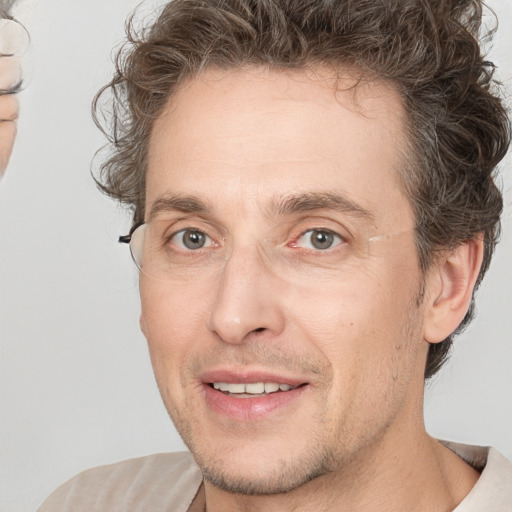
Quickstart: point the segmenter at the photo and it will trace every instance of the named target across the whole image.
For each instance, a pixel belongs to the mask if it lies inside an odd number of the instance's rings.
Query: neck
[[[391,433],[375,445],[367,447],[349,462],[344,464],[337,470],[316,478],[294,490],[284,494],[252,496],[230,494],[205,482],[206,512],[221,512],[228,510],[235,512],[301,512],[342,510],[346,512],[358,512],[370,510],[377,512],[393,512],[397,510],[450,512],[462,501],[475,484],[479,476],[477,472],[449,450],[433,439],[422,429],[421,433],[413,436],[410,431]]]

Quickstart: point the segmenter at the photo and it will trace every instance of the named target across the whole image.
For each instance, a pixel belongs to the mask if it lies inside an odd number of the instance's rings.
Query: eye
[[[188,228],[179,231],[171,237],[171,242],[180,248],[186,250],[196,250],[213,245],[212,239],[205,233],[199,230],[192,228]]]
[[[341,236],[329,230],[321,229],[313,229],[305,232],[299,238],[293,245],[297,247],[316,250],[327,250],[341,244],[343,240]]]

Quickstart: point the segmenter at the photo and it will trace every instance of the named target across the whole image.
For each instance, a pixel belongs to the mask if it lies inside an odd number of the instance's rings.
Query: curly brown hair
[[[494,66],[482,54],[479,42],[483,5],[480,0],[174,0],[164,6],[156,20],[137,31],[133,16],[127,22],[128,41],[117,53],[115,77],[96,96],[93,107],[96,122],[109,139],[107,159],[102,163],[96,180],[101,190],[132,209],[134,224],[143,220],[145,196],[145,177],[148,142],[153,124],[167,102],[185,80],[195,76],[209,66],[230,69],[245,66],[268,66],[278,69],[305,69],[322,63],[335,70],[348,65],[360,70],[362,76],[386,80],[394,85],[401,94],[408,116],[410,163],[398,172],[416,215],[416,240],[421,268],[426,272],[439,249],[451,248],[483,234],[485,251],[477,286],[488,268],[499,235],[502,196],[495,183],[495,169],[510,145],[510,123],[493,79]],[[424,378],[433,376],[444,363],[452,342],[452,335],[442,342],[430,346]],[[474,304],[473,299],[470,309],[456,332],[460,332],[473,318]],[[106,91],[110,93],[108,107],[104,103]]]
[[[4,18],[9,17],[10,20],[11,18],[9,13],[14,3],[14,0],[0,0],[0,18]]]

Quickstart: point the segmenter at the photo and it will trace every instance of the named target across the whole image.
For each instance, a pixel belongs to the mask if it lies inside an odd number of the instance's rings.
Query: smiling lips
[[[216,372],[203,380],[203,386],[207,406],[216,416],[244,422],[260,421],[269,417],[274,411],[283,410],[292,405],[310,387],[307,382],[296,380],[278,378],[267,375],[235,375],[229,372]]]
[[[242,398],[250,398],[256,395],[264,395],[279,392],[277,391],[282,391],[286,392],[299,386],[292,386],[288,384],[280,384],[273,382],[240,383],[213,382],[212,384],[213,388],[220,391],[228,394],[231,396],[236,396]]]

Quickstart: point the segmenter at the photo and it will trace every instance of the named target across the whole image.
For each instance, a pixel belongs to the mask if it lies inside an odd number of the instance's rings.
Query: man
[[[16,135],[16,124],[19,108],[15,93],[19,90],[21,83],[21,70],[16,55],[20,50],[27,35],[20,25],[11,19],[9,12],[13,1],[1,0],[0,5],[0,180],[6,170]]]
[[[424,380],[439,371],[455,334],[472,319],[473,294],[487,269],[498,236],[502,199],[494,181],[494,170],[510,143],[509,122],[499,98],[493,93],[492,65],[482,59],[477,40],[482,8],[478,1],[320,0],[176,0],[166,5],[158,18],[119,58],[117,73],[110,85],[114,93],[112,153],[101,169],[100,188],[133,209],[133,232],[125,238],[140,269],[141,321],[162,398],[191,454],[161,454],[87,471],[58,489],[42,506],[41,512],[66,510],[281,511],[512,510],[512,466],[496,450],[437,442],[425,432],[422,413]]]

